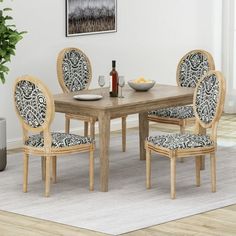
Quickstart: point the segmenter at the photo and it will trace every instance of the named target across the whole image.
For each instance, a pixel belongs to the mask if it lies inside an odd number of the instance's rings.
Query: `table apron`
[[[97,117],[102,113],[108,113],[112,116],[120,116],[132,114],[136,114],[142,112],[146,112],[160,108],[168,107],[172,106],[176,106],[192,104],[193,98],[192,94],[187,97],[181,98],[182,97],[174,98],[170,98],[157,101],[155,101],[139,104],[126,105],[118,107],[100,108],[82,107],[65,104],[59,104],[55,103],[55,110],[56,112],[65,113],[78,114],[88,116],[92,116]]]

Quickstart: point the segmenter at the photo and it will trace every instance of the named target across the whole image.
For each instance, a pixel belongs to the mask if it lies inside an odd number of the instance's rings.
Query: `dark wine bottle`
[[[114,59],[112,62],[112,69],[110,73],[110,96],[113,97],[118,97],[118,74],[116,70],[116,62]]]

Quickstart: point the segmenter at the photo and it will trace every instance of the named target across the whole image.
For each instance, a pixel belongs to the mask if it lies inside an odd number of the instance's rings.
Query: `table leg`
[[[149,124],[147,117],[148,117],[148,113],[146,112],[142,113],[139,113],[139,133],[140,149],[140,160],[144,160],[146,159],[145,148],[145,140],[148,136],[149,135],[149,131],[148,122]]]
[[[110,114],[104,113],[104,112],[100,114],[99,114],[98,118],[99,124],[99,139],[100,159],[100,190],[103,192],[107,192],[108,190],[109,167],[109,151],[110,131]]]

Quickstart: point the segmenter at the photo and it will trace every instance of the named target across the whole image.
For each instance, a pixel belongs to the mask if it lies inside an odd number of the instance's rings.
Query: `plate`
[[[79,95],[76,95],[72,97],[77,100],[88,101],[92,101],[99,100],[104,96],[93,94],[83,94]]]

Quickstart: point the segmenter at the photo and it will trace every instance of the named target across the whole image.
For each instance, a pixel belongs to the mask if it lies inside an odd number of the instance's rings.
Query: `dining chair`
[[[193,106],[194,114],[196,118],[196,128],[194,134],[168,134],[153,136],[149,136],[145,142],[146,154],[146,185],[147,189],[151,189],[151,152],[159,154],[170,159],[170,171],[171,193],[171,197],[173,200],[176,196],[176,158],[186,158],[190,156],[195,156],[196,176],[196,185],[200,187],[200,173],[201,155],[210,154],[211,172],[211,184],[212,192],[216,192],[216,161],[215,154],[217,147],[217,126],[223,110],[225,95],[225,81],[222,74],[217,71],[211,71],[203,77],[199,82],[196,87],[194,95]],[[211,128],[210,135],[200,134],[201,128]]]
[[[28,171],[29,155],[41,156],[42,160],[45,164],[45,173],[43,169],[45,176],[45,196],[48,197],[50,193],[50,188],[51,170],[52,168],[52,177],[54,184],[56,181],[56,156],[61,155],[83,152],[89,152],[89,188],[92,192],[94,188],[94,143],[93,138],[72,134],[56,132],[52,132],[50,127],[53,120],[54,119],[55,109],[53,97],[47,87],[38,79],[33,76],[22,76],[16,80],[14,88],[14,99],[16,112],[23,129],[23,140],[24,144],[23,148],[24,156],[24,169],[23,188],[23,192],[27,192],[28,180]]]
[[[211,70],[215,70],[215,67],[213,58],[209,52],[202,50],[192,50],[183,56],[179,62],[177,67],[176,78],[178,86],[185,87],[190,87],[195,88],[197,84],[201,77]],[[160,123],[171,124],[180,126],[180,131],[182,134],[185,133],[186,126],[189,125],[194,124],[195,120],[194,113],[192,105],[187,105],[183,106],[179,106],[162,108],[148,112],[148,120],[151,121]]]
[[[92,78],[92,70],[90,61],[83,51],[77,48],[70,47],[64,49],[60,51],[57,60],[57,72],[59,83],[64,93],[77,92],[88,89]],[[95,122],[98,121],[98,117],[83,116],[78,114],[65,113],[65,132],[69,134],[70,128],[70,120],[72,119],[84,121],[84,135],[87,136],[88,134],[88,127],[90,131],[90,135],[93,139],[95,136]],[[126,149],[126,116],[115,116],[110,119],[122,118],[122,149],[125,153]]]

